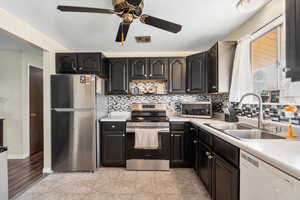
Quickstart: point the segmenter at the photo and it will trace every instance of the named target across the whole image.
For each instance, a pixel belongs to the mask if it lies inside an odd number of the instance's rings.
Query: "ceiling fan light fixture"
[[[262,7],[267,4],[267,3],[271,1],[269,0],[239,0],[239,2],[237,4],[237,9],[241,12],[246,12],[246,13],[254,11]]]

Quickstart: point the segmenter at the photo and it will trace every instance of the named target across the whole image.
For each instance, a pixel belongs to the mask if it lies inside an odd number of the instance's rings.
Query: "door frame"
[[[26,139],[24,140],[26,149],[26,157],[30,157],[31,153],[30,149],[31,141],[31,136],[30,116],[30,74],[31,76],[30,71],[31,67],[34,68],[41,70],[43,75],[42,77],[43,79],[43,86],[44,84],[44,68],[34,64],[28,63],[27,66],[26,73],[27,71],[27,75],[26,88],[27,86],[26,93],[26,106],[25,119],[26,133]],[[43,113],[44,111],[44,102],[42,99],[43,109]],[[44,86],[43,88],[43,96],[44,94]],[[44,128],[43,130],[43,135],[44,133]],[[43,116],[44,118],[44,115]]]

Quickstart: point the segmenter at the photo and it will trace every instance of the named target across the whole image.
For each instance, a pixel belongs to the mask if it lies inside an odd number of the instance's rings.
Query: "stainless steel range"
[[[166,105],[162,104],[133,104],[132,108],[132,112],[131,119],[127,121],[126,132],[126,166],[127,170],[169,170],[170,164],[170,128],[169,121],[166,114]],[[151,142],[155,145],[150,148],[143,148],[136,144],[140,142],[140,143],[147,145],[149,141],[149,137]]]

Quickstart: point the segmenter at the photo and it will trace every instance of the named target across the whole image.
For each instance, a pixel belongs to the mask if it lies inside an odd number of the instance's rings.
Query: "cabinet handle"
[[[196,129],[194,128],[190,128],[190,131],[194,131]]]
[[[216,89],[216,86],[211,87],[214,89]]]
[[[125,137],[125,134],[121,135],[124,137]]]
[[[211,156],[208,156],[209,161],[210,160],[214,158],[214,157],[210,155]]]
[[[152,77],[152,74],[148,75],[151,77]]]
[[[114,125],[112,125],[112,128],[116,128],[116,126]]]
[[[147,77],[146,73],[145,75],[144,73],[144,77]]]
[[[208,156],[210,156],[212,155],[208,152],[206,152],[207,157]]]
[[[190,89],[187,89],[187,91],[190,91]]]
[[[76,66],[75,68],[74,63],[73,60],[71,65],[73,70],[76,71],[77,71]]]
[[[193,143],[196,144],[199,142],[196,140],[194,140]]]
[[[79,70],[82,70],[84,68],[80,67]]]

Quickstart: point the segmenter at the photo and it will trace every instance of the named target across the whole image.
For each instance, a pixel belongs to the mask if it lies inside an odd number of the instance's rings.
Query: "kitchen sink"
[[[224,132],[229,135],[236,138],[241,139],[253,140],[258,139],[286,139],[286,138],[276,135],[272,134],[262,130],[258,130],[259,129],[255,130],[225,130]]]
[[[228,135],[241,140],[251,140],[270,139],[286,139],[286,138],[276,135],[264,130],[262,130],[248,124],[240,123],[218,123],[214,124],[205,124]]]

